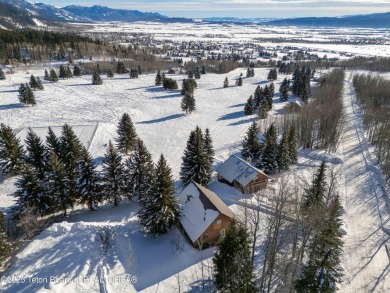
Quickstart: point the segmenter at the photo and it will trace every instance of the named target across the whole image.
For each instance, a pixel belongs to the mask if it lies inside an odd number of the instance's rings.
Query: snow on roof
[[[233,218],[234,214],[215,193],[200,185],[194,182],[192,182],[178,195],[182,209],[182,214],[180,221],[187,234],[193,243],[195,242],[220,214],[224,214],[229,217]]]
[[[231,183],[235,180],[243,186],[245,186],[251,181],[259,174],[264,174],[262,175],[269,177],[265,173],[251,165],[251,164],[236,156],[232,154],[217,170],[218,174]]]
[[[88,150],[94,136],[97,126],[97,124],[93,125],[70,125],[78,138],[83,145]],[[48,127],[30,127],[42,140],[45,143],[48,132]],[[17,133],[17,137],[21,140],[22,144],[26,139],[29,128],[25,127],[21,131]],[[57,137],[61,136],[62,126],[50,126]]]

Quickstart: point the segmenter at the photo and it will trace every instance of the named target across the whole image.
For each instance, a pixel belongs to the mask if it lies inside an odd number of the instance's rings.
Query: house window
[[[225,229],[221,229],[219,233],[221,237],[225,237]]]
[[[221,220],[217,220],[216,223],[217,225],[221,225]]]

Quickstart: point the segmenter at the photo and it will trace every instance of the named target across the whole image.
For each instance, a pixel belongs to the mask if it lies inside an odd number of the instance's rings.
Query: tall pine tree
[[[0,172],[4,174],[14,175],[19,174],[22,169],[24,161],[23,162],[24,156],[24,152],[19,140],[13,132],[11,128],[1,122],[0,127]]]
[[[97,209],[98,204],[101,200],[102,195],[101,190],[101,179],[99,174],[96,170],[96,166],[93,161],[92,157],[86,149],[83,149],[83,154],[76,167],[77,181],[76,183],[77,191],[80,197],[80,203],[84,204],[88,206],[89,210],[93,211]]]
[[[118,205],[125,193],[124,182],[124,167],[122,163],[122,158],[115,148],[110,139],[109,144],[106,152],[103,165],[103,188],[105,195],[107,199],[113,202],[114,207]]]
[[[168,165],[163,155],[161,155],[155,169],[156,171],[156,179],[151,191],[142,203],[142,208],[139,213],[140,221],[146,231],[155,235],[164,234],[177,225],[180,217],[180,207],[178,199],[175,195],[175,191],[171,174],[171,170]]]
[[[181,105],[181,109],[187,113],[185,114],[190,114],[195,111],[196,108],[194,95],[193,93],[189,91],[185,91],[184,97],[182,98]]]
[[[207,185],[211,178],[210,168],[207,154],[204,148],[203,135],[201,129],[197,126],[195,130],[191,132],[188,140],[186,148],[184,152],[183,159],[181,167],[180,176],[182,181],[184,185],[188,185],[192,180],[202,185]]]
[[[250,242],[249,235],[244,226],[234,222],[226,229],[226,234],[218,244],[216,253],[213,258],[215,283],[219,292],[240,292],[251,293],[257,292],[254,281],[255,277],[253,271],[253,266],[251,261]]]
[[[248,129],[245,136],[242,144],[243,146],[242,155],[245,157],[253,159],[257,159],[261,156],[262,150],[262,146],[259,141],[258,136],[259,132],[258,125],[257,127],[255,120]]]
[[[129,152],[133,151],[136,145],[137,140],[137,136],[135,128],[129,114],[125,113],[124,113],[121,118],[118,124],[117,128],[117,132],[116,145],[118,150],[123,153],[127,155]]]
[[[136,196],[141,200],[145,199],[151,188],[154,182],[154,166],[151,155],[141,139],[137,139],[135,150],[125,162],[126,168],[126,190],[129,198]]]
[[[266,136],[266,142],[264,150],[262,157],[261,167],[265,169],[263,170],[268,173],[272,173],[276,171],[278,169],[277,158],[277,154],[278,148],[276,134],[276,129],[274,124],[271,124],[271,125],[267,131]]]

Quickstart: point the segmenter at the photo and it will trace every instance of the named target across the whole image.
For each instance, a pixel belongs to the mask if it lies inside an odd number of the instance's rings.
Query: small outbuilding
[[[262,171],[253,166],[248,162],[238,157],[239,156],[231,155],[217,170],[218,176],[218,180],[221,182],[230,184],[236,188],[241,192],[245,194],[254,193],[260,190],[267,188],[268,182],[270,178]]]
[[[230,209],[215,193],[199,184],[198,183],[192,182],[178,195],[182,210],[182,214],[180,218],[181,225],[186,235],[187,235],[194,247],[198,247],[213,244],[219,240],[220,236],[224,235],[226,227],[229,226],[235,217],[235,214]]]

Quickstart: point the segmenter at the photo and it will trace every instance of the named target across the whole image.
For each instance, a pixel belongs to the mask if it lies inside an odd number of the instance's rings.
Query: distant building
[[[270,178],[262,171],[256,168],[249,163],[242,159],[232,154],[217,170],[218,176],[218,180],[229,184],[233,186],[245,194],[252,193],[256,192],[267,187]]]
[[[213,244],[217,242],[222,234],[223,236],[226,229],[235,217],[234,213],[230,209],[215,193],[197,183],[192,182],[178,195],[182,209],[182,214],[180,221],[182,228],[194,247],[199,247],[205,244]]]
[[[289,114],[293,113],[297,113],[301,112],[303,107],[303,103],[301,101],[297,100],[296,100],[288,103],[285,107],[285,112]]]

